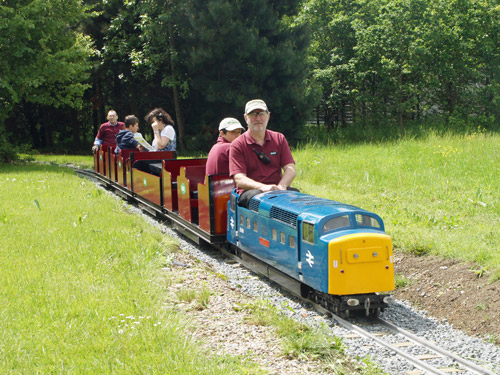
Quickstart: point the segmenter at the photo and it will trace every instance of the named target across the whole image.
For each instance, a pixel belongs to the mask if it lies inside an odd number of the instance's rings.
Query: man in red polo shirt
[[[229,151],[231,143],[240,136],[244,128],[237,119],[228,117],[222,120],[219,125],[219,136],[215,145],[211,149],[209,153],[206,165],[206,175],[212,175],[220,174],[229,175]]]
[[[116,145],[116,136],[120,130],[125,130],[124,123],[118,121],[118,116],[115,110],[110,110],[107,116],[108,122],[101,124],[98,132],[96,136],[92,150],[95,152],[100,145]]]
[[[229,162],[230,174],[234,178],[240,197],[239,205],[246,206],[253,195],[274,190],[288,190],[295,176],[295,164],[287,141],[284,135],[267,129],[270,113],[264,100],[256,99],[250,101],[246,104],[244,117],[248,127],[248,131],[234,141],[231,145]]]

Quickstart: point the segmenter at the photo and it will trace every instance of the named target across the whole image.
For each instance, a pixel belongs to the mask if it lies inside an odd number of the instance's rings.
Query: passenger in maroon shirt
[[[101,124],[98,132],[96,136],[92,150],[95,152],[100,145],[116,145],[116,136],[120,130],[124,130],[125,127],[123,122],[119,122],[117,112],[114,110],[110,110],[107,116],[108,122]]]
[[[246,104],[244,117],[249,130],[232,143],[230,149],[230,174],[234,179],[238,189],[237,193],[241,195],[239,204],[245,206],[249,201],[249,197],[262,192],[277,190],[288,190],[296,174],[295,163],[288,144],[284,135],[267,129],[270,113],[264,100],[256,99],[250,101]]]
[[[221,174],[225,175],[229,175],[229,152],[231,143],[240,136],[244,128],[238,120],[234,118],[225,118],[220,122],[219,129],[219,136],[215,145],[210,150],[206,166],[206,174],[209,175]]]

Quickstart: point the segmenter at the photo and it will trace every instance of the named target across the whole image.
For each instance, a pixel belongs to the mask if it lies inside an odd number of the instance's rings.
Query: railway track
[[[406,360],[408,364],[414,366],[414,370],[409,370],[404,373],[407,375],[433,374],[440,375],[458,374],[465,375],[474,375],[478,374],[485,375],[494,375],[497,374],[477,364],[450,351],[446,350],[432,342],[397,326],[381,318],[359,319],[354,319],[346,320],[333,314],[332,317],[339,325],[353,333],[343,337],[345,341],[354,340],[365,339],[387,349],[387,360],[398,360],[393,357],[397,356]],[[315,305],[316,310],[325,313],[330,313],[321,306]]]
[[[385,350],[387,361],[402,360],[408,364],[404,367],[409,369],[402,374],[408,375],[431,374],[446,375],[450,374],[471,375],[494,375],[497,374],[469,360],[447,350],[432,342],[380,318],[355,318],[347,320],[336,315],[322,306],[309,300],[305,300],[301,296],[300,283],[277,270],[263,263],[253,256],[220,244],[210,245],[252,271],[276,283],[280,286],[305,302],[311,303],[318,312],[327,315],[350,333],[342,336],[347,346],[351,340],[366,340],[364,346],[377,345]],[[197,232],[185,227],[183,220],[163,212],[153,205],[149,205],[147,201],[143,201],[132,193],[118,185],[110,182],[92,171],[80,169],[74,169],[78,174],[102,183],[106,188],[112,190],[118,195],[130,202],[135,203],[145,212],[162,221],[169,220],[172,224],[173,228],[198,244],[204,242],[209,243],[208,239],[202,237]]]

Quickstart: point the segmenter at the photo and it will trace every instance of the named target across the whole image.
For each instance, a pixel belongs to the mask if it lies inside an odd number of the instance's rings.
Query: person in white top
[[[170,115],[166,111],[161,108],[155,108],[145,117],[146,121],[150,122],[153,130],[154,135],[154,139],[151,145],[158,151],[176,151],[176,135],[175,131],[173,127],[175,124]]]

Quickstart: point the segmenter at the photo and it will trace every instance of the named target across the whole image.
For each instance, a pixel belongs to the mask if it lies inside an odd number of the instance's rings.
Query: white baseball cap
[[[219,127],[219,131],[223,130],[232,131],[236,129],[240,128],[244,130],[244,128],[238,120],[234,118],[224,118],[220,123]]]
[[[247,114],[251,112],[256,109],[260,109],[266,111],[268,111],[268,108],[266,104],[263,100],[259,99],[255,99],[246,103],[245,110],[245,114]]]

